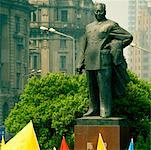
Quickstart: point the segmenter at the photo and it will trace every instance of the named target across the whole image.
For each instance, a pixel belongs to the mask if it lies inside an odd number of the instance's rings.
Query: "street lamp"
[[[60,35],[71,39],[72,41],[72,57],[73,69],[73,73],[75,76],[75,38],[71,36],[58,31],[57,31],[53,28],[49,28],[42,26],[41,25],[40,29],[46,31],[47,31]]]
[[[48,31],[48,28],[43,26],[40,27],[41,30],[45,30]]]
[[[24,77],[30,77],[34,75],[39,76],[42,70],[39,69],[39,70],[32,69],[28,74],[23,74]]]
[[[151,53],[151,51],[148,50],[144,48],[138,46],[134,43],[131,43],[130,46],[141,50],[144,51],[149,52],[147,53]]]

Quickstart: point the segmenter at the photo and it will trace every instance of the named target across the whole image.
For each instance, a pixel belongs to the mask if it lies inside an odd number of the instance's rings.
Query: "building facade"
[[[29,14],[30,6],[27,0],[1,0],[0,3],[0,126],[3,124],[5,119],[8,115],[10,110],[14,105],[14,103],[18,100],[17,96],[22,92],[26,79],[24,75],[28,73],[28,60],[29,54],[28,56],[29,30]]]
[[[128,63],[129,69],[136,73],[138,76],[139,77],[143,79],[150,80],[151,78],[151,49],[150,45],[151,37],[151,0],[129,0],[129,31],[134,35],[134,39],[133,41],[136,46],[132,47],[129,51],[128,58]]]
[[[76,54],[82,44],[81,39],[85,31],[85,26],[89,23],[94,20],[93,5],[92,0],[58,0],[29,0],[29,2],[35,6],[35,11],[31,13],[30,34],[30,70],[41,70],[41,74],[44,75],[49,72],[63,72],[71,74],[74,73],[75,65],[74,63],[76,58]],[[39,29],[42,26],[49,28],[52,28],[73,38],[73,39],[68,37],[49,32],[45,32]]]

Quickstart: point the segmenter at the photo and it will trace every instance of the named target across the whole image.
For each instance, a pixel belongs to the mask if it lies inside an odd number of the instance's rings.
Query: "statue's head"
[[[106,12],[106,8],[105,4],[101,3],[95,3],[94,6],[95,16],[98,21],[100,21],[104,19],[105,19]]]

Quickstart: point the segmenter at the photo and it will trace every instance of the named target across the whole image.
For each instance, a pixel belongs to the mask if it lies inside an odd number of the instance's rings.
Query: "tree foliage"
[[[51,73],[46,76],[39,79],[34,77],[30,80],[20,98],[20,101],[16,104],[14,108],[5,122],[8,131],[15,134],[20,130],[31,120],[33,121],[36,131],[40,145],[41,149],[48,150],[54,146],[59,147],[61,142],[62,135],[65,135],[71,149],[73,146],[74,136],[73,132],[75,123],[75,119],[82,116],[87,110],[88,106],[88,97],[87,84],[85,75],[79,75],[53,74]],[[129,123],[133,130],[133,135],[136,136],[141,132],[145,137],[149,128],[149,121],[151,98],[151,85],[143,81],[139,80],[132,74],[130,76],[132,81],[128,84],[126,97],[121,99],[117,99],[113,100],[113,112],[112,112],[114,116],[124,117],[128,119]]]
[[[114,116],[118,116],[126,118],[128,121],[128,123],[131,128],[131,136],[137,137],[140,132],[145,138],[150,129],[149,124],[150,117],[151,99],[151,84],[139,79],[133,74],[130,71],[129,73],[131,80],[131,82],[127,85],[126,96],[126,97],[119,99],[115,99],[113,102],[113,112]]]
[[[33,77],[29,82],[20,98],[20,102],[16,104],[14,108],[11,112],[7,120],[6,119],[6,124],[8,131],[12,133],[16,133],[20,130],[31,120],[33,121],[41,148],[49,150],[48,149],[60,144],[61,139],[63,134],[65,134],[67,140],[70,144],[72,148],[73,144],[73,127],[75,123],[75,118],[81,117],[84,112],[86,111],[87,105],[88,94],[86,86],[86,80],[84,75],[79,76],[79,75],[74,76],[70,75],[60,74],[48,74],[47,76],[40,79]]]

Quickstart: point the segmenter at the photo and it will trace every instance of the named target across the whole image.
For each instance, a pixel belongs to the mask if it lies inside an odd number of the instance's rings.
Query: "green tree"
[[[139,79],[133,74],[129,72],[130,78],[131,78],[131,82],[128,84],[126,93],[126,97],[119,99],[115,99],[113,102],[113,112],[114,116],[118,116],[126,118],[128,121],[128,123],[131,128],[131,130],[132,136],[137,137],[140,132],[145,138],[150,128],[149,125],[150,116],[151,100],[151,84]]]
[[[82,116],[88,109],[88,97],[87,84],[85,75],[77,75],[53,74],[51,73],[46,76],[39,79],[33,77],[29,82],[20,98],[20,101],[16,104],[14,108],[5,122],[8,131],[15,134],[20,130],[31,120],[33,121],[36,132],[38,136],[38,140],[42,149],[47,149],[48,150],[54,146],[59,147],[61,142],[62,135],[66,135],[66,139],[72,149],[74,139],[73,128],[75,124],[75,119]],[[151,85],[143,81],[137,79],[134,75],[130,73],[130,76],[132,81],[128,84],[126,97],[121,99],[113,100],[113,115],[127,118],[132,129],[133,136],[137,137],[140,133],[144,138],[147,134],[149,129],[149,121],[151,98]]]
[[[61,141],[62,135],[65,134],[67,140],[71,147],[73,146],[73,127],[75,123],[75,118],[81,117],[84,112],[86,111],[87,105],[88,94],[86,86],[86,79],[84,75],[76,75],[76,76],[60,74],[48,74],[47,76],[40,79],[33,77],[29,82],[20,98],[20,100],[14,107],[6,121],[6,124],[8,131],[15,134],[20,130],[31,120],[33,121],[36,132],[38,136],[38,140],[42,149],[48,149],[54,146],[59,146]]]
[[[135,144],[135,150],[150,150],[151,148],[151,130],[150,130],[147,138],[145,140],[144,137],[141,135],[139,135]]]

